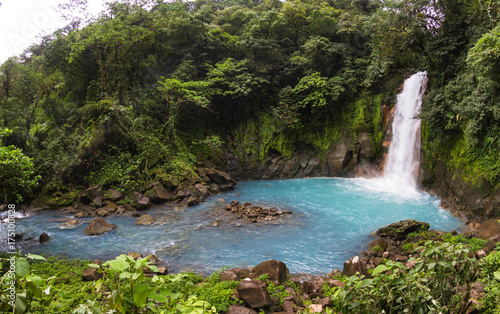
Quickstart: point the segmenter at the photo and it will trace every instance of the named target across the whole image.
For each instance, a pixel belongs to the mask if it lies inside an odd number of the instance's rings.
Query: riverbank
[[[29,277],[35,274],[41,279],[34,282],[45,294],[34,295],[30,305],[32,313],[57,312],[71,313],[76,309],[88,308],[88,313],[98,313],[125,305],[130,311],[139,310],[147,312],[165,311],[169,313],[178,310],[182,312],[225,313],[320,313],[346,312],[353,313],[408,310],[416,311],[424,306],[427,312],[433,310],[469,313],[493,313],[500,309],[498,298],[500,291],[500,246],[495,244],[500,238],[498,229],[492,239],[482,239],[459,234],[439,232],[428,230],[428,224],[408,220],[391,225],[376,231],[379,238],[369,244],[368,249],[345,262],[342,272],[337,269],[326,275],[290,274],[285,263],[271,259],[251,268],[222,269],[205,278],[190,271],[167,275],[167,270],[153,258],[142,258],[137,254],[108,261],[61,260],[51,257],[46,261],[31,259],[31,275],[19,276],[19,292],[30,287],[25,285]],[[473,235],[486,237],[492,229],[488,228],[479,228]],[[132,282],[124,274],[128,271],[137,273],[136,280]],[[134,297],[138,291],[147,292],[142,300]],[[115,293],[122,293],[123,299],[111,301]],[[147,268],[127,268],[142,263]],[[8,270],[3,259],[2,274]]]

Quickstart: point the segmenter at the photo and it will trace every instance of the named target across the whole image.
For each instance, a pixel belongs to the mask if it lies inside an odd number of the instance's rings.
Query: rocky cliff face
[[[442,199],[441,206],[447,209],[465,221],[481,221],[500,216],[500,185],[494,186],[482,176],[475,182],[471,182],[464,179],[461,170],[450,170],[442,160],[432,162],[428,161],[424,161],[421,168],[420,181],[422,186],[427,190],[437,195]]]
[[[271,154],[267,160],[263,161],[258,160],[251,154],[242,155],[234,154],[228,158],[228,171],[232,177],[238,180],[257,180],[299,178],[324,176],[347,177],[351,177],[364,175],[368,176],[379,168],[373,152],[373,146],[370,140],[370,134],[366,133],[361,133],[359,138],[355,139],[346,135],[342,136],[337,140],[332,142],[326,156],[319,156],[313,149],[308,149],[301,151],[297,151],[289,157],[285,157],[276,152]]]

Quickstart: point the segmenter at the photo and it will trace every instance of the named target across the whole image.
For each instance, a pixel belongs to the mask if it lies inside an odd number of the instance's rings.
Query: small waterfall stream
[[[420,143],[420,131],[421,121],[415,117],[420,111],[423,94],[425,90],[427,79],[426,72],[418,72],[405,81],[402,92],[398,95],[392,128],[392,132],[393,136],[390,147],[384,170],[384,181],[389,190],[407,192],[416,191],[416,178],[415,173],[419,165]]]

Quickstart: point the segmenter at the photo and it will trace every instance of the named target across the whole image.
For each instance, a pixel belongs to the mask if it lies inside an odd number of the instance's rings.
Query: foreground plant
[[[44,279],[32,273],[30,264],[27,259],[45,260],[45,258],[38,255],[28,254],[24,258],[20,253],[7,258],[0,258],[0,269],[9,269],[2,277],[0,284],[0,312],[12,312],[17,314],[22,313],[30,313],[32,302],[35,300],[44,306],[49,306],[53,299],[51,292],[51,284],[56,280],[54,276]]]
[[[468,256],[469,250],[464,244],[438,243],[429,241],[414,250],[421,253],[419,257],[410,259],[407,263],[389,261],[376,267],[373,271],[370,278],[363,276],[354,276],[344,279],[346,286],[342,288],[332,288],[325,287],[326,295],[331,296],[335,304],[335,312],[350,313],[391,313],[395,312],[412,313],[446,312],[451,313],[465,313],[472,304],[470,293],[472,284],[479,278],[479,268],[476,259]]]
[[[145,279],[143,268],[147,268],[154,272],[158,272],[160,270],[148,261],[149,256],[135,260],[133,257],[122,254],[114,259],[103,263],[102,266],[94,264],[88,266],[103,269],[104,277],[98,280],[95,285],[96,291],[99,291],[105,282],[109,280],[114,284],[116,288],[112,290],[108,297],[108,301],[111,308],[121,313],[126,313],[135,312],[140,308],[144,307],[148,303],[148,299],[162,301],[162,298],[148,285],[140,282]]]

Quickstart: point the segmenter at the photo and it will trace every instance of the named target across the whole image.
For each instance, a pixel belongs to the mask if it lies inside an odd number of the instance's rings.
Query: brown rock
[[[287,313],[295,313],[294,306],[293,302],[291,301],[284,301],[282,305],[283,310]]]
[[[117,200],[121,199],[122,195],[122,193],[120,191],[112,189],[109,189],[106,193],[106,199],[113,201],[117,201]]]
[[[319,293],[321,289],[322,290],[320,286],[317,283],[309,281],[307,281],[302,283],[302,288],[304,292],[310,295],[314,293]]]
[[[202,197],[206,197],[208,195],[209,191],[209,190],[208,186],[200,184],[196,184],[195,187],[198,191],[198,192]]]
[[[153,265],[157,265],[161,263],[161,259],[160,259],[153,254],[151,256],[150,254],[147,260],[147,261]]]
[[[344,287],[346,285],[345,282],[343,282],[339,280],[330,280],[329,279],[328,284],[330,288],[337,287]]]
[[[110,201],[108,201],[107,206],[107,207],[113,211],[117,208],[117,206],[114,202]]]
[[[116,226],[107,222],[103,219],[99,217],[97,217],[86,227],[85,232],[88,235],[99,235],[112,230],[116,228]]]
[[[40,235],[39,240],[39,242],[42,243],[44,243],[50,240],[50,236],[44,232]]]
[[[197,198],[195,197],[189,197],[187,201],[187,205],[190,206],[194,206],[198,204],[199,204],[199,202]]]
[[[134,223],[137,225],[149,225],[153,224],[155,220],[151,215],[147,214],[140,216],[138,220]]]
[[[344,268],[342,272],[343,277],[344,276],[352,276],[356,274],[358,272],[365,275],[367,274],[366,271],[365,265],[361,262],[359,256],[355,256],[344,263]]]
[[[477,229],[476,231],[477,237],[481,238],[482,239],[489,239],[498,238],[500,241],[500,226],[499,219],[492,219],[482,223]]]
[[[163,266],[162,266],[158,268],[159,270],[158,274],[163,275],[167,275],[168,273],[167,267]]]
[[[145,197],[140,193],[136,192],[134,192],[134,196],[135,202],[134,207],[138,210],[143,210],[149,207],[150,206],[150,202],[149,198]]]
[[[85,281],[93,281],[103,278],[103,273],[98,272],[98,269],[94,267],[90,267],[90,268],[84,270],[83,272],[82,279]]]
[[[231,270],[225,270],[220,273],[220,281],[236,281],[240,280],[240,278],[235,271]]]
[[[287,267],[283,262],[275,260],[268,260],[270,261],[265,261],[259,264],[252,269],[252,274],[257,277],[263,274],[269,274],[269,279],[279,283],[285,282],[289,273]]]
[[[388,245],[387,241],[386,241],[383,239],[379,238],[369,243],[368,247],[370,251],[373,251],[374,248],[378,246],[384,251],[385,251]]]
[[[428,231],[430,225],[427,223],[421,222],[411,219],[406,220],[391,224],[376,231],[375,234],[381,237],[385,238],[389,238],[393,240],[402,240],[407,238],[408,234],[415,232]]]
[[[206,169],[207,176],[214,182],[220,186],[232,186],[236,185],[236,183],[227,173],[213,169]]]
[[[243,306],[234,304],[235,305],[231,305],[225,313],[228,314],[257,314],[258,312],[252,309],[244,307]]]
[[[251,273],[252,272],[248,269],[240,268],[233,268],[232,271],[233,271],[237,274],[240,279],[249,277]]]
[[[97,215],[101,216],[105,217],[104,216],[108,215],[108,211],[106,209],[102,208],[97,211]]]
[[[253,308],[262,308],[271,305],[271,299],[268,291],[267,290],[267,284],[263,282],[255,280],[245,280],[240,282],[237,289],[240,299]]]
[[[174,196],[172,192],[166,189],[162,186],[158,185],[153,187],[153,189],[149,192],[148,197],[151,201],[152,202],[157,204],[162,203],[164,203],[170,201]]]
[[[128,252],[127,255],[132,257],[135,261],[136,260],[140,258],[142,258],[142,254],[137,252]]]
[[[100,197],[101,197],[101,201],[102,199],[103,193],[102,192],[99,185],[92,187],[85,190],[84,190],[80,196],[80,202],[87,205],[91,203],[96,199]]]

